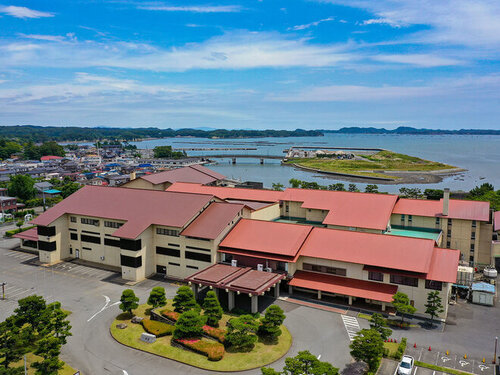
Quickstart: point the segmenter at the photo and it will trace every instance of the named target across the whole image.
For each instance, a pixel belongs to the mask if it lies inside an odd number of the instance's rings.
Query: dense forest
[[[321,132],[326,133],[355,134],[389,134],[412,135],[500,135],[500,130],[486,129],[467,129],[453,130],[416,128],[410,127],[400,127],[390,130],[391,129],[368,127],[346,127],[336,130],[321,130]]]
[[[111,140],[120,140],[129,141],[147,138],[188,137],[211,138],[249,138],[272,137],[287,137],[320,136],[324,135],[321,131],[297,129],[292,131],[284,130],[229,130],[221,129],[208,131],[196,129],[183,129],[175,130],[171,129],[147,128],[111,128],[97,127],[93,128],[85,127],[58,127],[50,126],[46,127],[27,125],[20,125],[18,126],[4,126],[0,127],[0,138],[15,139],[22,141],[31,141],[39,143],[41,142],[52,141],[62,142],[67,141],[95,141],[104,139]]]

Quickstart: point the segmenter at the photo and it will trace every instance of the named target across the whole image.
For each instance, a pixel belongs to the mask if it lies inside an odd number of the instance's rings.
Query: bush
[[[224,347],[221,343],[205,341],[197,339],[179,339],[174,341],[194,351],[203,355],[207,356],[209,360],[214,361],[218,361],[222,359],[225,352]]]
[[[153,334],[157,337],[167,336],[172,334],[174,330],[174,326],[166,323],[161,322],[148,319],[144,319],[141,323],[145,331],[149,333]]]
[[[161,311],[161,315],[166,318],[174,322],[176,322],[179,318],[181,314],[177,312],[172,311],[168,309],[165,309]]]
[[[18,228],[13,230],[7,231],[5,233],[5,237],[11,237],[16,234],[19,233],[23,232],[27,230],[36,227],[34,226],[31,226],[23,228]]]
[[[216,328],[212,327],[208,325],[203,325],[203,330],[204,334],[209,336],[218,340],[220,342],[224,344],[226,331],[224,329]]]
[[[173,335],[175,339],[192,339],[201,338],[203,331],[202,326],[203,328],[204,323],[203,319],[197,311],[193,310],[190,310],[185,312],[180,316],[175,325],[175,329]]]
[[[389,350],[388,348],[384,348],[383,355],[384,358],[387,358],[389,355]]]
[[[406,349],[407,343],[407,338],[403,337],[401,341],[396,352],[394,357],[396,360],[400,360],[402,357]]]

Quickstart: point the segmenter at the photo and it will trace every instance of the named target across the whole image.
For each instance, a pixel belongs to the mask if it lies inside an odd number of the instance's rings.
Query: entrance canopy
[[[260,271],[255,270],[249,267],[238,267],[221,264],[215,264],[186,278],[185,281],[196,285],[208,286],[210,287],[254,295],[260,295],[275,285],[286,276],[285,275],[276,273]]]
[[[393,285],[379,283],[362,280],[303,271],[297,271],[288,285],[309,289],[355,297],[369,299],[384,302],[391,302],[393,296],[397,291],[397,286]]]

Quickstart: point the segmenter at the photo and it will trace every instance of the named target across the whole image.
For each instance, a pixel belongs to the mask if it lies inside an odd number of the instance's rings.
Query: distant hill
[[[398,134],[405,135],[403,134],[412,135],[500,135],[500,130],[486,129],[466,129],[454,130],[432,129],[427,129],[423,128],[421,129],[410,127],[404,127],[402,126],[392,130],[389,130],[384,128],[364,127],[346,127],[336,130],[321,130],[321,132],[326,133],[360,134]]]

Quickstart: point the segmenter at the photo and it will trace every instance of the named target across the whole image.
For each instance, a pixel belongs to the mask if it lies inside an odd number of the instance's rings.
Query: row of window
[[[195,252],[189,251],[185,251],[185,253],[184,257],[187,259],[195,260],[205,262],[209,262],[209,264],[212,260],[210,254],[203,254]],[[161,247],[156,247],[156,252],[157,254],[180,258],[180,250],[178,249],[169,248]]]
[[[177,238],[179,235],[179,231],[177,230],[162,228],[156,228],[156,233],[160,235],[176,236]]]
[[[100,220],[96,219],[88,218],[81,218],[81,223],[84,224],[88,225],[99,226],[100,224]],[[76,223],[76,219],[75,217],[75,221]],[[72,218],[73,220],[73,217]]]
[[[303,270],[309,270],[309,271],[325,273],[342,276],[346,276],[346,269],[342,268],[331,267],[312,264],[307,263],[303,263]]]
[[[105,227],[114,228],[119,228],[124,224],[122,223],[112,221],[104,221],[104,225]]]

